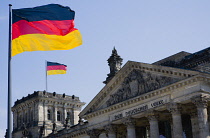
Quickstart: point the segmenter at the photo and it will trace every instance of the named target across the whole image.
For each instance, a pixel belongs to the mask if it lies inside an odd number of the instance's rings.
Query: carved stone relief
[[[177,78],[175,78],[163,76],[152,74],[150,72],[146,72],[141,70],[133,70],[124,80],[122,84],[120,89],[117,90],[114,94],[110,95],[110,99],[106,102],[108,107],[112,105],[126,100],[140,95],[154,90],[158,89],[162,87],[173,83],[179,81],[179,79]]]

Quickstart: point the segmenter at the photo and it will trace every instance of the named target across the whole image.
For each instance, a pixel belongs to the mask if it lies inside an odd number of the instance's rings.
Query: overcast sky
[[[67,74],[63,75],[54,75],[48,76],[48,91],[61,94],[74,95],[78,96],[82,102],[86,102],[88,104],[91,100],[104,86],[102,82],[106,79],[109,69],[107,62],[113,48],[115,46],[119,54],[123,60],[123,66],[128,60],[147,63],[152,63],[176,53],[183,51],[193,53],[206,48],[210,46],[210,1],[208,0],[143,0],[2,0],[0,6],[0,40],[1,44],[0,57],[0,63],[1,67],[0,72],[0,102],[1,100],[0,109],[0,137],[4,136],[7,125],[7,81],[8,37],[8,3],[12,4],[14,9],[34,7],[52,3],[60,4],[64,6],[68,6],[76,12],[75,21],[75,27],[80,30],[83,37],[83,45],[71,50],[61,51],[47,51],[25,52],[14,56],[12,60],[12,106],[16,100],[33,93],[35,91],[41,91],[45,90],[45,83],[46,79],[45,72],[45,60],[62,63],[68,66]]]

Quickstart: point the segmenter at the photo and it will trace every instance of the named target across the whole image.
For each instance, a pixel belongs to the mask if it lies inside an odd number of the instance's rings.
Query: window
[[[47,110],[47,119],[50,120],[51,120],[51,114],[50,110]]]
[[[25,123],[27,123],[28,119],[28,115],[29,114],[25,113]]]
[[[61,115],[60,111],[57,111],[57,121],[61,121]]]
[[[30,122],[34,121],[33,120],[33,112],[31,108],[30,113]]]
[[[18,121],[19,119],[19,124],[21,127],[22,123],[22,115],[20,115]]]
[[[70,119],[70,112],[67,112],[67,119]]]

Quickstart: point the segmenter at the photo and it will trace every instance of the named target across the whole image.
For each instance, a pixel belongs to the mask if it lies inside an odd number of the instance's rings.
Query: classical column
[[[199,131],[198,122],[198,118],[197,111],[192,110],[190,113],[191,118],[192,132],[193,138],[199,138]]]
[[[104,127],[105,130],[108,134],[108,138],[116,138],[116,127],[118,126],[111,124],[108,125]]]
[[[157,120],[158,116],[152,112],[151,112],[147,115],[148,121],[149,119],[150,129],[150,138],[159,138],[159,134],[158,119]]]
[[[136,138],[135,125],[135,120],[133,118],[129,117],[125,118],[122,120],[123,122],[127,127],[127,137],[130,138]]]
[[[172,103],[168,106],[168,110],[171,112],[172,116],[173,129],[173,133],[171,134],[173,134],[173,138],[183,138],[183,133],[182,122],[180,110],[181,110],[178,104],[176,103]]]
[[[199,96],[197,96],[192,98],[192,102],[196,105],[197,109],[198,118],[199,134],[200,138],[208,138],[209,136],[209,127],[208,120],[207,107],[207,103],[209,98],[205,97],[207,96],[201,95]]]
[[[98,138],[102,131],[103,130],[95,129],[90,129],[92,130],[87,130],[86,132],[90,137],[91,138]]]

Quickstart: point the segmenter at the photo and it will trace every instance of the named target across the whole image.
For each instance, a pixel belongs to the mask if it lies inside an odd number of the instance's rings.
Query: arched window
[[[60,111],[57,111],[57,121],[61,121],[61,115]]]
[[[47,119],[50,120],[51,120],[51,114],[50,110],[47,110]]]

